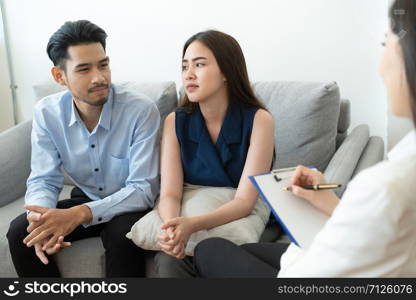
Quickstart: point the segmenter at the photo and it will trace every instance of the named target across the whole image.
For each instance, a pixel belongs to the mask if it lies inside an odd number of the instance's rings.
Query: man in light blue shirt
[[[106,253],[106,276],[111,277],[144,276],[144,252],[125,237],[132,225],[152,207],[159,192],[159,138],[160,114],[155,104],[145,96],[116,85],[112,85],[108,57],[105,52],[106,33],[102,29],[88,21],[67,22],[50,38],[47,49],[49,56],[53,62],[52,75],[59,84],[66,86],[69,90],[43,98],[36,106],[33,119],[31,173],[28,179],[25,199],[27,212],[12,221],[8,234],[10,250],[17,273],[20,277],[61,276],[52,256],[62,248],[70,246],[69,242],[94,236],[101,236]],[[58,201],[59,194],[63,187],[64,178],[61,167],[69,174],[76,186],[68,200]]]

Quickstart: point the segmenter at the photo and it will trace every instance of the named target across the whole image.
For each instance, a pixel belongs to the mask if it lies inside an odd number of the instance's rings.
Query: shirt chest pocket
[[[129,159],[127,158],[119,158],[112,155],[110,157],[110,169],[109,176],[115,180],[124,183],[127,178],[129,174]]]

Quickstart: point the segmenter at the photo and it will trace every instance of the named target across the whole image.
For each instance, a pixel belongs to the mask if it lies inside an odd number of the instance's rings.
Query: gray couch
[[[374,164],[384,158],[384,143],[380,137],[370,137],[368,125],[361,125],[349,130],[350,120],[350,105],[348,100],[341,100],[338,87],[335,82],[321,83],[289,82],[258,82],[253,84],[256,93],[275,117],[276,139],[275,146],[277,157],[273,168],[282,168],[302,164],[315,166],[324,172],[329,181],[343,183],[344,188],[336,192],[341,196],[348,182],[361,170]],[[0,134],[0,277],[12,277],[16,276],[11,260],[6,235],[10,221],[23,211],[25,183],[30,171],[30,143],[31,121],[26,121]],[[100,238],[90,238],[73,243],[71,247],[64,249],[56,255],[58,265],[63,277],[104,277],[104,251]],[[177,106],[177,91],[173,82],[147,84],[123,83],[147,95],[156,102],[163,118]],[[37,98],[59,91],[60,87],[53,85],[39,85],[34,87]],[[277,225],[267,228],[262,237],[262,241],[273,241],[277,239]],[[154,268],[152,253],[148,255],[146,263],[147,277],[156,277],[158,272]],[[73,186],[69,178],[65,176],[65,186],[59,199],[67,199]],[[285,242],[284,238],[279,241]]]

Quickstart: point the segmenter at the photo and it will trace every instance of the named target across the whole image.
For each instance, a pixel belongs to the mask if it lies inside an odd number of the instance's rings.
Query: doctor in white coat
[[[286,249],[275,243],[264,244],[260,243],[237,246],[225,240],[216,238],[203,241],[196,247],[194,261],[199,273],[202,277],[403,277],[416,277],[416,131],[414,129],[388,153],[388,159],[359,173],[349,184],[341,201],[332,191],[314,191],[302,189],[301,185],[320,184],[325,183],[325,178],[321,173],[302,166],[298,167],[292,179],[292,193],[303,198],[331,216],[308,249],[304,250],[292,244]],[[383,44],[385,48],[380,67],[380,72],[388,91],[390,111],[397,116],[413,119],[416,127],[416,0],[396,0],[390,10],[391,25]]]

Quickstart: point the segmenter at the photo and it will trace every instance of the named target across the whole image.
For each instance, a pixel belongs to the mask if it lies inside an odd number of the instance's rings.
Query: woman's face
[[[226,79],[220,70],[216,60],[211,50],[202,43],[198,41],[194,41],[187,47],[182,63],[182,80],[185,91],[188,97],[191,102],[200,102],[205,101],[222,92],[226,87],[225,83]]]
[[[386,86],[389,100],[389,109],[394,115],[398,116],[412,118],[410,102],[411,104],[411,96],[406,78],[403,57],[401,47],[399,41],[399,37],[390,30],[386,35],[385,46],[380,65],[380,74]]]

